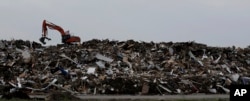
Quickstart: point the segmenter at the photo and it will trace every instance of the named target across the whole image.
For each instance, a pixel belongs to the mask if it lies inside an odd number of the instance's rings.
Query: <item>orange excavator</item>
[[[51,40],[51,39],[47,37],[48,33],[48,28],[50,29],[59,31],[62,37],[62,43],[67,44],[80,43],[81,39],[79,38],[81,37],[75,36],[70,35],[69,31],[67,31],[65,32],[63,28],[48,21],[44,20],[43,19],[42,30],[42,37],[39,39],[41,43],[46,44],[45,39],[50,40]]]

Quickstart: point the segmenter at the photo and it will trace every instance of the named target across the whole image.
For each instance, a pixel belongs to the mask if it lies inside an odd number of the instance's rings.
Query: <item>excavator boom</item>
[[[81,40],[80,37],[76,36],[71,36],[70,33],[66,33],[63,28],[59,26],[48,21],[44,20],[42,24],[42,38],[41,36],[40,41],[44,44],[46,44],[45,39],[50,40],[51,40],[51,39],[47,37],[48,33],[48,28],[50,29],[59,31],[62,37],[62,42],[66,44],[70,44],[75,42],[79,42],[79,44]]]

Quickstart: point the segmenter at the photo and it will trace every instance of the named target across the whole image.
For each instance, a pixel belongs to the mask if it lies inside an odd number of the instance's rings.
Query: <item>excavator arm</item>
[[[43,21],[43,24],[42,24],[42,32],[43,32],[43,36],[45,36],[46,38],[47,34],[48,34],[48,28],[53,30],[56,30],[59,31],[61,33],[61,35],[66,35],[64,29],[59,26],[45,20]],[[48,28],[47,27],[48,27]]]
[[[62,42],[64,43],[68,43],[79,42],[81,41],[80,37],[76,36],[72,36],[68,33],[65,32],[63,28],[57,25],[45,20],[43,20],[42,29],[42,38],[41,36],[40,41],[44,44],[46,44],[45,39],[50,40],[51,40],[51,39],[47,37],[48,33],[48,28],[50,29],[59,31],[62,37]]]

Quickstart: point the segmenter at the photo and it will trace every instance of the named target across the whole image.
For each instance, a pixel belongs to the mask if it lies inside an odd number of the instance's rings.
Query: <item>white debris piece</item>
[[[52,85],[56,83],[57,79],[55,78],[56,79],[52,79],[54,80],[50,82],[49,85],[48,84],[45,88],[41,88],[44,90],[51,86]]]
[[[245,60],[248,65],[250,64],[250,60]]]
[[[229,94],[227,93],[230,93],[230,90],[220,85],[215,85],[218,87],[222,88],[225,92],[225,93]]]
[[[227,72],[232,73],[229,67],[226,68]]]
[[[201,60],[207,59],[208,57],[206,54],[206,49],[203,49],[203,55]]]
[[[226,69],[227,71],[227,72],[231,73],[231,71],[229,67],[225,64],[221,65],[221,67]]]
[[[176,89],[177,93],[181,94],[180,93],[182,92],[181,89]]]
[[[235,82],[237,82],[240,76],[239,74],[232,74],[230,77],[231,80]]]
[[[52,61],[46,61],[46,65],[43,71],[44,71],[48,68],[50,68],[49,65],[51,62]]]
[[[202,62],[200,60],[196,61],[202,66],[204,66]]]
[[[169,89],[160,84],[158,86],[170,93],[171,93],[173,92]]]
[[[18,86],[11,82],[8,82],[9,84],[16,88],[18,88]]]
[[[106,74],[111,75],[113,75],[113,71],[110,67],[107,71],[106,69]]]
[[[221,65],[222,68],[227,68],[229,67],[225,64]]]
[[[214,61],[212,62],[216,64],[219,62],[219,61],[221,57],[221,55],[219,55],[219,57]]]
[[[0,43],[0,47],[1,49],[5,48],[5,46],[3,42],[1,40]]]
[[[80,78],[82,79],[80,80],[85,80],[89,77],[85,76]]]
[[[232,81],[228,78],[226,79],[225,80],[225,84],[227,85],[231,85]]]
[[[74,60],[64,54],[61,54],[60,56],[65,58],[69,60],[78,65],[78,63]]]
[[[102,60],[109,62],[112,62],[113,60],[113,59],[106,57],[98,53],[97,55],[96,53],[96,58]]]
[[[171,56],[172,54],[173,56],[174,51],[172,47],[169,47],[168,50]]]
[[[31,55],[29,50],[27,50],[29,49],[23,50],[16,48],[16,51],[23,53],[22,54],[23,61],[26,63],[29,63],[31,60]]]
[[[181,80],[182,84],[183,83],[187,85],[192,83],[188,80]]]
[[[101,68],[105,68],[105,64],[101,61],[97,61],[96,64]]]
[[[87,74],[94,74],[96,69],[96,67],[89,67],[87,71]]]
[[[0,81],[2,85],[5,85],[6,83],[2,78]]]
[[[17,87],[20,88],[22,87],[21,82],[19,77],[17,77]]]
[[[52,85],[56,87],[64,90],[72,94],[77,94],[79,92],[75,92],[73,91],[60,86],[61,85],[53,84],[55,83],[51,84]]]
[[[188,53],[190,57],[194,59],[195,60],[197,60],[193,53],[190,51]]]
[[[196,58],[192,52],[190,50],[188,53],[190,57],[194,59],[196,61],[202,66],[204,66],[202,62]]]
[[[217,90],[213,88],[207,89],[210,90],[208,91],[215,94],[216,92],[217,94]]]
[[[44,91],[45,90],[52,85],[54,85],[56,83],[57,79],[56,78],[52,80],[46,87],[39,89],[34,88],[30,87],[26,87],[24,88],[29,89],[33,91]]]

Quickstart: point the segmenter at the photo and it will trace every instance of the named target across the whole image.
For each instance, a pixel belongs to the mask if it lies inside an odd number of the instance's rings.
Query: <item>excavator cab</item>
[[[66,42],[62,42],[65,43],[70,44],[74,43],[78,43],[82,40],[77,36],[69,36],[71,37],[67,39]]]

